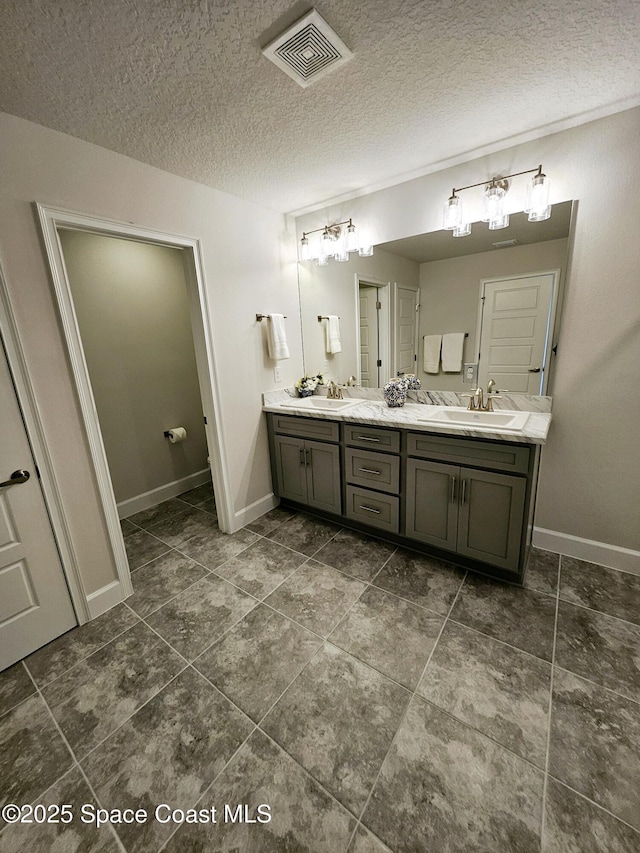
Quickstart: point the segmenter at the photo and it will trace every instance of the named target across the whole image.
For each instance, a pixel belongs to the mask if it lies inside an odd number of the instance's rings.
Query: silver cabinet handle
[[[359,509],[376,514],[381,514],[380,510],[363,505],[359,505]]]
[[[455,502],[456,498],[456,479],[458,479],[454,476],[451,476],[451,502]]]
[[[301,465],[305,465],[305,453],[303,448],[300,448],[299,455],[300,453],[300,463]]]
[[[368,442],[380,443],[381,439],[377,438],[370,437],[364,436],[356,436],[357,440],[370,441]]]
[[[311,450],[306,448],[305,453],[306,465],[310,465],[311,461]]]
[[[464,504],[466,499],[466,479],[462,479],[461,501],[462,504]]]
[[[20,469],[11,473],[10,479],[0,483],[0,487],[4,487],[23,483],[29,480],[30,474],[27,470]]]
[[[381,471],[367,468],[358,468],[357,470],[361,472],[378,475],[382,474],[381,473]]]

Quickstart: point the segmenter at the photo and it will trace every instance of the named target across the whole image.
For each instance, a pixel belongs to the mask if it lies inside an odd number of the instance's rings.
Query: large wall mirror
[[[509,228],[490,231],[486,223],[474,223],[470,236],[455,239],[450,231],[437,231],[377,245],[371,258],[352,255],[347,262],[330,261],[324,267],[312,262],[298,264],[305,372],[312,374],[320,372],[342,383],[353,377],[364,387],[380,387],[392,376],[415,371],[425,390],[462,391],[493,378],[498,387],[516,393],[546,394],[559,328],[559,308],[567,264],[572,201],[554,205],[551,218],[542,222],[529,222],[525,213],[511,215]],[[453,333],[462,336],[462,352],[436,367],[424,344]],[[339,316],[340,352],[328,353],[327,316]],[[463,367],[473,365],[473,380]]]

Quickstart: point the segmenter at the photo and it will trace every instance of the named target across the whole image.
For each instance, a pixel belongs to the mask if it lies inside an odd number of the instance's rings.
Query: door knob
[[[0,483],[0,487],[10,486],[26,482],[30,478],[30,474],[28,471],[21,469],[13,472],[11,475],[10,479]]]
[[[541,368],[539,367],[535,368],[533,368],[528,370],[528,372],[534,373],[538,373],[541,372]]]

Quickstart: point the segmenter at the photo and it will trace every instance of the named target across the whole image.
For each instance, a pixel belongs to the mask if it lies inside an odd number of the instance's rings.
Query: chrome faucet
[[[330,399],[343,399],[342,389],[338,387],[334,381],[330,380],[327,385],[328,389],[327,397]]]

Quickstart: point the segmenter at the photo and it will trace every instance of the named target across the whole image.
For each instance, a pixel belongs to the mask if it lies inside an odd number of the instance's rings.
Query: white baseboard
[[[232,522],[233,529],[229,533],[233,533],[255,520],[279,504],[279,499],[272,493],[235,512]]]
[[[119,519],[126,518],[138,512],[149,508],[207,482],[211,479],[211,470],[207,468],[185,477],[121,502],[117,504]]]
[[[112,608],[125,599],[125,595],[123,591],[121,581],[115,580],[94,592],[87,595],[87,602],[89,610],[90,619],[94,619]]]
[[[561,554],[634,574],[640,576],[640,552],[608,544],[534,526],[532,540],[533,547]]]

